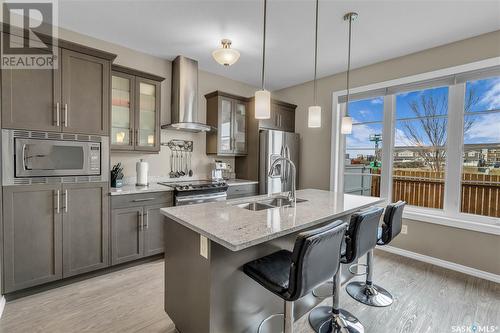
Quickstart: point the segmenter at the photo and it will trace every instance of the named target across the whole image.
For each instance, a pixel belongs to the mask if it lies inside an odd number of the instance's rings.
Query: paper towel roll
[[[143,186],[149,185],[148,184],[148,163],[142,159],[136,163],[136,176],[137,180],[136,181],[136,185]]]

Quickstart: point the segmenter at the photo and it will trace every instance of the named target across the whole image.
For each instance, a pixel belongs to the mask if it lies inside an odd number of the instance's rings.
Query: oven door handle
[[[200,195],[182,196],[181,197],[177,196],[175,201],[181,203],[184,202],[199,200],[209,200],[228,197],[226,192],[220,192],[218,193],[205,195],[205,194]]]

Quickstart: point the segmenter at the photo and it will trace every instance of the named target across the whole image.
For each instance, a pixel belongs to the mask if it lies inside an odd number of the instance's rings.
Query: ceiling
[[[256,86],[260,86],[262,47],[262,30],[263,0],[227,0],[223,1],[193,0],[176,1],[170,0],[103,1],[75,0],[59,0],[59,26],[170,60],[181,54],[198,60],[201,69]],[[347,24],[342,18],[346,12],[355,11],[359,13],[359,17],[353,24],[352,67],[356,68],[500,29],[500,1],[460,0],[423,1],[397,0],[384,1],[320,0],[319,7],[318,76],[322,77],[345,71],[347,58]],[[266,59],[266,88],[272,91],[311,80],[313,75],[314,17],[315,0],[268,0]],[[217,48],[222,37],[233,40],[233,47],[241,52],[241,59],[232,67],[224,67],[216,63],[211,56],[212,49]]]

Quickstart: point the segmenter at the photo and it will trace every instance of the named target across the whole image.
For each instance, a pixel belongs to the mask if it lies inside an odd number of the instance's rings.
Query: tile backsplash
[[[192,165],[193,173],[193,177],[169,178],[171,151],[167,146],[161,146],[160,152],[156,154],[147,154],[124,152],[111,152],[111,167],[120,161],[124,168],[124,181],[135,182],[136,170],[136,162],[142,159],[149,163],[149,177],[152,179],[160,179],[160,181],[166,181],[171,180],[182,181],[204,179],[209,179],[214,159],[226,161],[234,168],[234,158],[228,157],[223,158],[212,155],[206,155],[206,140],[205,133],[193,133],[169,130],[162,130],[161,135],[161,142],[166,143],[173,139],[189,140],[193,142]]]

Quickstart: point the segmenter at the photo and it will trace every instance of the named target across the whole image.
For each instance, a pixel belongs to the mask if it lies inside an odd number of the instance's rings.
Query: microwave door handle
[[[31,170],[31,168],[28,168],[26,165],[26,150],[27,146],[28,145],[24,144],[22,146],[22,157],[21,155],[22,161],[22,166],[23,170]]]

